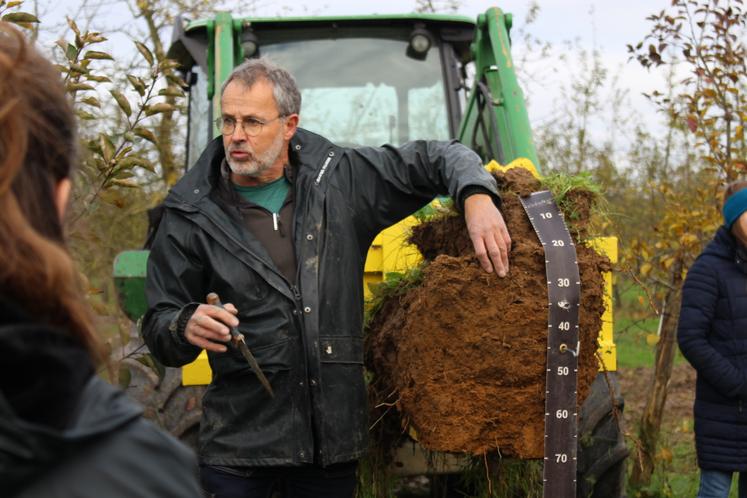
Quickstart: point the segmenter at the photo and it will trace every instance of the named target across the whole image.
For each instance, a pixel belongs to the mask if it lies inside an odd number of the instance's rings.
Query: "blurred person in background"
[[[698,498],[728,498],[734,472],[739,472],[739,498],[747,498],[747,179],[729,184],[724,191],[723,215],[724,223],[689,271],[683,288],[681,313],[679,321],[678,340],[681,351],[697,372],[696,396],[694,405],[696,453],[701,472]]]
[[[62,221],[70,193],[72,168],[76,158],[76,138],[74,114],[56,69],[26,42],[18,30],[0,21],[0,356],[0,493],[4,497],[201,497],[195,458],[186,447],[142,418],[142,411],[94,373],[103,359],[75,267],[65,246]]]

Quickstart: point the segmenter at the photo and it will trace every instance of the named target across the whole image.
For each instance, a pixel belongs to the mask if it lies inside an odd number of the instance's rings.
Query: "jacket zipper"
[[[297,302],[301,302],[301,296],[300,292],[298,288],[295,284],[291,284],[290,287],[293,294],[294,298]]]

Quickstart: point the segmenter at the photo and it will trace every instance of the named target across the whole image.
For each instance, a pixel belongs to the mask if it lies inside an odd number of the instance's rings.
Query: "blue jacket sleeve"
[[[744,373],[713,347],[709,341],[709,336],[719,294],[718,276],[704,258],[699,258],[690,269],[686,278],[682,293],[682,301],[678,329],[678,343],[681,351],[703,379],[722,395],[730,398],[747,396],[747,384]]]

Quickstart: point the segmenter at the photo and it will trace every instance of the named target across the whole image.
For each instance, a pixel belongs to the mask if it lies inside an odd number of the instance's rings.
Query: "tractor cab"
[[[414,139],[434,139],[445,140],[458,136],[463,110],[466,104],[465,65],[470,58],[470,43],[474,36],[474,22],[467,18],[435,15],[386,17],[291,19],[235,19],[226,14],[220,14],[212,21],[178,24],[174,42],[168,54],[180,62],[190,88],[188,165],[194,162],[209,140],[218,134],[211,121],[220,114],[220,85],[233,67],[248,58],[267,57],[288,70],[296,79],[302,94],[301,127],[320,134],[341,145],[364,145],[377,146],[387,143],[398,145]]]

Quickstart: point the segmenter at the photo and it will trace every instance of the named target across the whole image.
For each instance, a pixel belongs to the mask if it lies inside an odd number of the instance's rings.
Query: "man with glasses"
[[[493,178],[484,170],[478,156],[457,142],[410,142],[402,146],[345,148],[298,127],[301,96],[291,75],[264,59],[253,59],[235,68],[221,89],[221,115],[215,122],[223,137],[213,140],[193,167],[171,191],[164,204],[164,214],[152,244],[148,268],[147,293],[149,308],[143,320],[143,335],[153,355],[166,366],[180,367],[194,360],[203,349],[207,350],[214,377],[204,397],[198,450],[204,489],[216,497],[269,497],[274,489],[286,497],[350,498],[354,494],[356,461],[365,452],[368,427],[367,396],[363,373],[362,309],[363,305],[363,267],[368,248],[378,232],[422,207],[437,196],[450,194],[464,213],[478,260],[486,271],[507,275],[510,238],[497,207],[500,201]],[[272,397],[238,351],[229,345],[229,326],[240,329],[272,388]],[[209,292],[215,292],[227,303],[224,308],[204,304]]]

